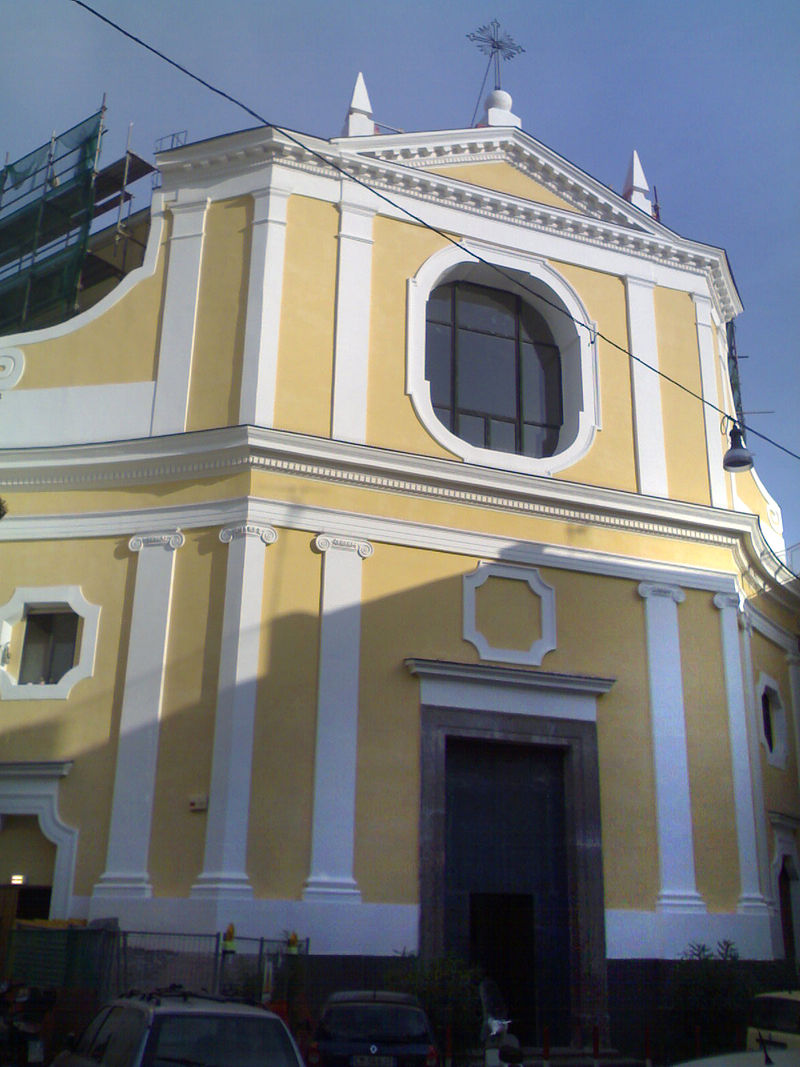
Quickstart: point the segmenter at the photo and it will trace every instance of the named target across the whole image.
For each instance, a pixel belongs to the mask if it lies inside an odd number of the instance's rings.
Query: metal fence
[[[308,940],[290,948],[284,940],[261,938],[237,938],[233,944],[223,941],[220,934],[205,935],[67,927],[52,927],[19,923],[11,935],[6,975],[9,980],[40,988],[91,989],[102,1001],[133,989],[145,991],[177,985],[190,989],[268,1003],[290,999],[294,957],[308,953]]]

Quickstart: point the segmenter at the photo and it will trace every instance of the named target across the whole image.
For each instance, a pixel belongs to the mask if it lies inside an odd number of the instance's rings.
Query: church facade
[[[753,471],[731,474],[722,467],[733,406],[725,326],[742,308],[724,251],[676,235],[655,218],[637,157],[621,197],[522,131],[506,94],[492,94],[479,128],[377,136],[361,80],[342,136],[331,141],[258,127],[163,153],[144,263],[94,306],[62,324],[0,339],[0,475],[9,512],[0,524],[0,881],[49,886],[52,918],[118,917],[123,929],[299,933],[317,954],[457,953],[489,969],[523,964],[543,1014],[569,1006],[564,1028],[603,1011],[607,959],[676,958],[692,942],[733,941],[745,959],[794,958],[800,943],[799,593],[782,564],[781,513]]]

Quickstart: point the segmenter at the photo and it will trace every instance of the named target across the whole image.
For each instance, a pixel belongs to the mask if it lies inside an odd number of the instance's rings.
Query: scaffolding
[[[79,311],[79,292],[121,272],[120,268],[91,252],[89,238],[95,218],[117,209],[117,238],[126,237],[122,210],[133,201],[128,186],[155,169],[127,148],[125,156],[99,171],[98,167],[105,105],[99,111],[15,162],[6,164],[0,172],[0,333],[49,325],[69,317]]]

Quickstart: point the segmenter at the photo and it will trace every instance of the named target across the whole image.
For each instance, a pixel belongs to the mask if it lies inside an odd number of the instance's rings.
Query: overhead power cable
[[[725,418],[735,423],[730,414],[595,328],[593,324],[576,319],[566,308],[534,291],[518,278],[498,265],[487,260],[455,238],[380,191],[336,161],[305,143],[291,132],[273,123],[237,98],[212,84],[98,11],[83,0],[70,0],[132,41],[158,57],[204,87],[238,107],[260,123],[277,131],[288,140],[349,180],[362,187],[394,209],[460,249],[507,281],[520,288],[567,317],[591,336],[599,338],[634,361]],[[759,431],[747,426],[745,430],[800,462],[800,455]]]

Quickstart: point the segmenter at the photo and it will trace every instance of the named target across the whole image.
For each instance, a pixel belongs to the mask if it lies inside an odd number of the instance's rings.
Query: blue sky
[[[637,148],[650,184],[657,186],[663,222],[681,235],[727,249],[745,309],[736,322],[745,408],[752,426],[800,454],[800,329],[796,311],[800,286],[800,5],[794,0],[572,0],[546,4],[533,0],[437,0],[294,0],[290,5],[261,0],[89,0],[95,8],[280,125],[326,137],[339,135],[356,74],[362,70],[377,120],[408,130],[464,127],[470,123],[487,62],[465,35],[495,17],[526,51],[503,67],[503,84],[526,131],[619,192],[633,147]],[[195,140],[253,125],[252,119],[110,29],[70,0],[0,0],[3,30],[0,48],[0,153],[15,159],[98,108],[105,91],[109,110],[102,161],[110,162],[123,151],[130,121],[133,149],[151,159],[155,139],[181,129]],[[787,544],[800,542],[800,462],[752,437],[757,472],[783,509]]]

